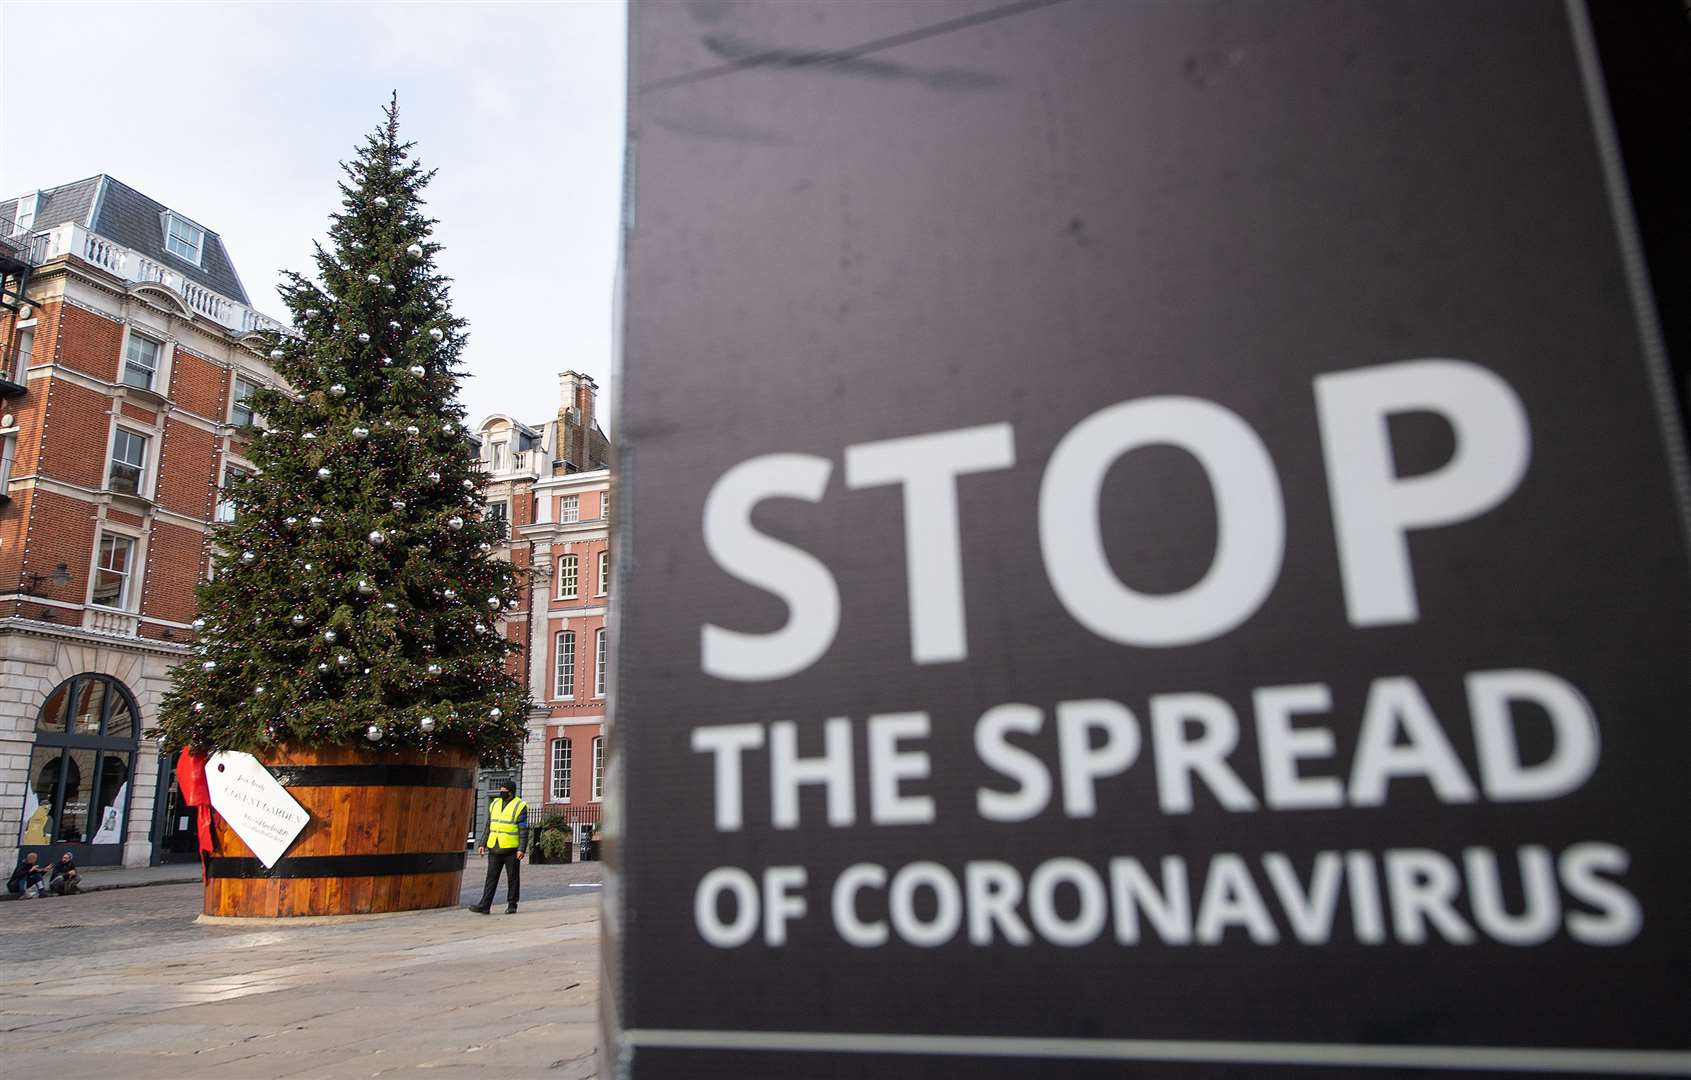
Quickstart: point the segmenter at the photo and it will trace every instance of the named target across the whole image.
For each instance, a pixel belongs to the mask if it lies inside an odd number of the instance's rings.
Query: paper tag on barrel
[[[310,820],[310,815],[265,768],[253,755],[241,752],[218,752],[211,756],[206,765],[207,782],[212,806],[268,869],[273,867]]]

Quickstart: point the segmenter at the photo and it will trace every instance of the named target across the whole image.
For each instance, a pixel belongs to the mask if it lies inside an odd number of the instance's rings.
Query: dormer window
[[[170,253],[196,265],[200,264],[204,237],[204,230],[171,212],[166,212],[164,216],[165,246]]]

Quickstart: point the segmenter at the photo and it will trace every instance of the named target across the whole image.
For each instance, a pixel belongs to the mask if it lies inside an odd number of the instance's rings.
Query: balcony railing
[[[138,615],[103,608],[89,607],[84,610],[83,628],[98,633],[123,637],[135,637],[138,633],[140,619]]]
[[[127,281],[159,284],[175,292],[191,310],[239,333],[261,330],[289,331],[285,325],[236,300],[223,296],[149,257],[90,231],[79,224],[68,222],[32,235],[29,240],[30,255],[36,263],[67,255],[75,255]],[[14,237],[10,242],[16,246],[21,241]]]

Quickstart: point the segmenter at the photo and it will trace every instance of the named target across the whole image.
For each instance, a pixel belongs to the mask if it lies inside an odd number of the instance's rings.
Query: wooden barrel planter
[[[377,752],[350,747],[280,748],[259,756],[271,773],[310,814],[311,820],[281,859],[268,869],[220,817],[215,823],[215,848],[207,867],[203,911],[214,916],[278,917],[358,914],[449,907],[458,903],[474,800],[475,755],[465,750]]]

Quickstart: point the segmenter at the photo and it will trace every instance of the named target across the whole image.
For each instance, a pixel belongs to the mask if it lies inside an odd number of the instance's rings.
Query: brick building
[[[511,522],[505,557],[534,571],[525,604],[505,618],[506,635],[523,646],[521,658],[535,703],[519,777],[520,791],[538,814],[566,812],[586,831],[596,820],[603,794],[604,758],[603,731],[607,651],[605,616],[609,601],[609,541],[611,482],[608,441],[596,422],[597,385],[586,375],[569,370],[561,375],[561,401],[555,418],[530,426],[503,414],[487,418],[478,428],[481,458],[489,476],[485,493],[491,513]]]
[[[71,849],[84,864],[142,865],[178,854],[193,859],[193,831],[146,729],[153,728],[170,669],[186,652],[195,616],[195,586],[208,571],[212,526],[230,510],[218,502],[218,487],[231,469],[250,468],[241,451],[255,417],[244,402],[259,385],[277,382],[254,332],[281,325],[254,311],[217,233],[106,175],[0,202],[0,350],[0,838],[0,857],[13,857],[12,847],[38,850],[45,860]]]

